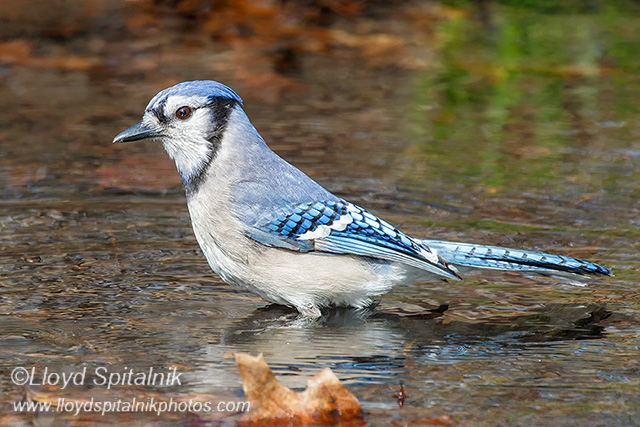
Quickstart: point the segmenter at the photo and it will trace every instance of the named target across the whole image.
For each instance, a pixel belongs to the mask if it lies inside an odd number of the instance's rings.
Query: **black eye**
[[[191,108],[187,106],[183,106],[176,110],[175,115],[178,119],[184,120],[191,116],[192,110]]]

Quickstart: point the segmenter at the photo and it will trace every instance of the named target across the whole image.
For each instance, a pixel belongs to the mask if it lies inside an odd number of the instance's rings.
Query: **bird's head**
[[[140,122],[123,131],[114,138],[113,142],[128,142],[149,139],[161,142],[169,155],[173,159],[186,187],[203,174],[215,156],[231,114],[235,107],[242,105],[242,101],[236,93],[226,86],[214,81],[190,81],[181,83],[160,92],[150,101]]]

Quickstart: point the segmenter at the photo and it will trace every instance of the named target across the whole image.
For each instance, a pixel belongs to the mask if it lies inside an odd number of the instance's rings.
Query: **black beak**
[[[145,126],[141,122],[132,126],[120,133],[114,138],[113,143],[131,142],[146,139],[152,139],[162,137],[163,135],[159,129],[152,129]]]

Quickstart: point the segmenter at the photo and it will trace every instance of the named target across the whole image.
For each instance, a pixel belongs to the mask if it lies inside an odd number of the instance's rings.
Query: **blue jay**
[[[125,142],[149,139],[161,142],[169,156],[174,160],[184,186],[195,236],[211,268],[227,283],[238,289],[247,290],[271,302],[294,307],[306,318],[318,318],[322,307],[340,304],[360,308],[370,305],[372,298],[386,293],[395,286],[438,278],[459,279],[462,272],[474,268],[522,271],[544,274],[558,272],[582,275],[612,275],[607,268],[589,262],[563,256],[489,246],[412,238],[364,209],[335,196],[271,150],[244,113],[242,99],[232,89],[215,81],[191,81],[181,83],[160,92],[149,102],[141,121],[117,135],[113,142]]]

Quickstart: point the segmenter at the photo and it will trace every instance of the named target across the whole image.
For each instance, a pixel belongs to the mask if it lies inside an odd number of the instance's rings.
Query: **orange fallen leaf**
[[[252,403],[251,411],[243,416],[239,423],[241,425],[263,425],[267,423],[271,425],[331,424],[348,422],[355,426],[365,426],[362,409],[356,397],[347,390],[331,370],[327,368],[309,380],[307,389],[301,392],[296,392],[281,384],[267,365],[262,355],[255,357],[245,353],[234,353],[233,355],[239,368],[243,383],[243,389],[246,396]]]

